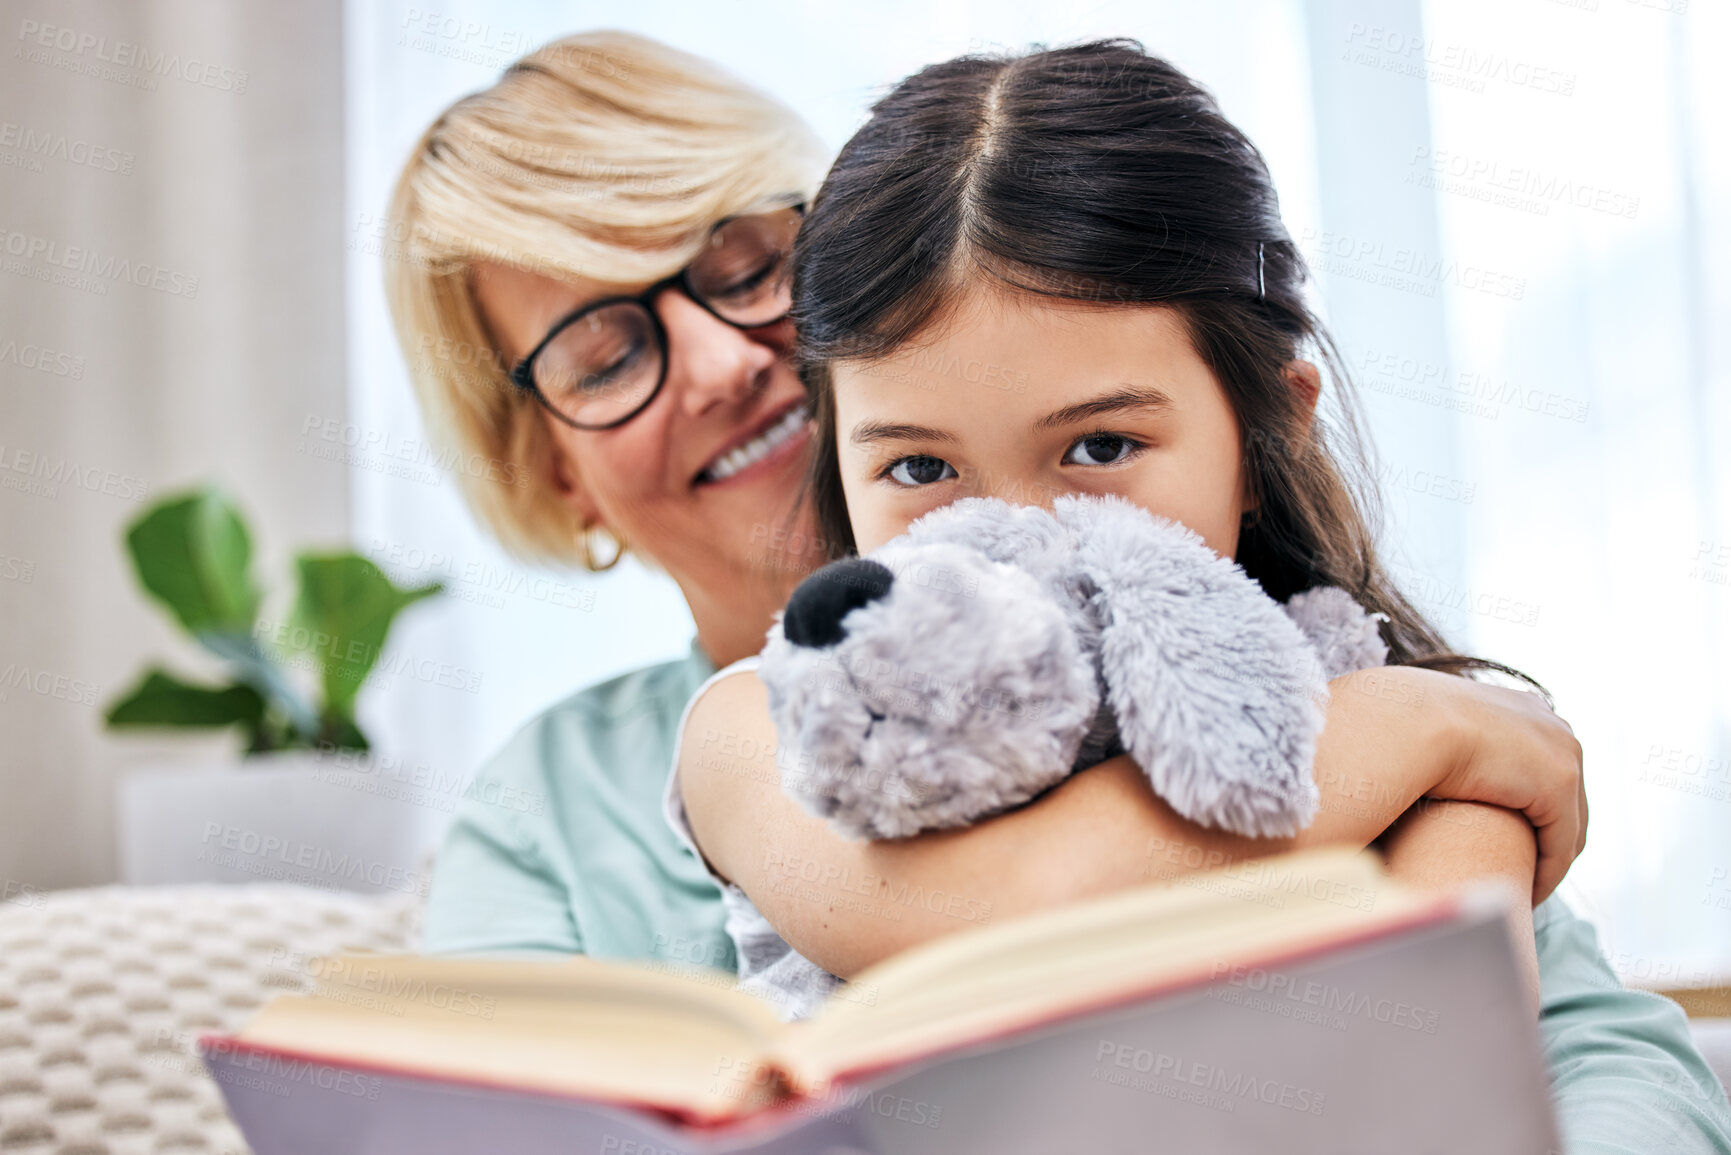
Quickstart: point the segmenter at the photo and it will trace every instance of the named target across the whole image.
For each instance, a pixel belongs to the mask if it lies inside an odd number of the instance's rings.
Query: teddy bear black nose
[[[879,562],[861,558],[851,558],[835,562],[809,576],[796,588],[785,610],[783,624],[785,638],[797,645],[816,648],[828,647],[840,642],[847,635],[841,621],[849,612],[888,594],[894,579],[892,571]]]

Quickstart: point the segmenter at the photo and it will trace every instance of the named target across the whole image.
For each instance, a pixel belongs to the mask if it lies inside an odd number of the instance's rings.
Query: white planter
[[[400,789],[363,759],[290,752],[249,758],[238,764],[190,767],[162,765],[136,767],[123,775],[117,790],[117,835],[121,880],[130,885],[206,883],[286,882],[326,889],[369,893],[406,892],[425,895],[427,859],[450,819],[448,799],[429,800],[423,792]]]

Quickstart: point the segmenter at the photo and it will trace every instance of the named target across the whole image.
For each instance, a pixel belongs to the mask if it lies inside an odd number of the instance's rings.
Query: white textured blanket
[[[195,1051],[198,1035],[235,1029],[273,992],[306,988],[306,959],[343,950],[411,950],[419,938],[419,900],[410,894],[378,897],[282,885],[117,888],[35,893],[0,905],[0,1150],[9,1155],[244,1155],[248,1150]]]

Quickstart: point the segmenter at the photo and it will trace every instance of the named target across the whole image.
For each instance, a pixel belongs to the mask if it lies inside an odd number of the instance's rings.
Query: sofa
[[[196,1053],[200,1034],[238,1029],[271,994],[308,989],[307,959],[334,952],[414,950],[419,938],[420,900],[412,894],[376,896],[278,884],[98,888],[44,893],[29,890],[0,906],[0,1152],[13,1155],[247,1155],[248,1149]]]

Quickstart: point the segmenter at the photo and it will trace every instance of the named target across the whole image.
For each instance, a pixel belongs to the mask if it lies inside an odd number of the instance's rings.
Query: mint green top
[[[720,887],[662,817],[662,802],[683,707],[715,667],[694,643],[687,658],[634,671],[568,696],[528,723],[480,770],[439,853],[425,916],[423,950],[440,953],[585,954],[600,958],[650,958],[735,970],[735,954],[725,926]]]
[[[477,779],[439,855],[426,916],[424,950],[439,953],[571,954],[697,963],[733,971],[735,953],[725,929],[721,890],[663,816],[662,803],[683,707],[715,667],[695,644],[684,659],[635,671],[572,695],[530,722],[489,762]],[[1722,1089],[1692,1043],[1680,1008],[1658,995],[1624,989],[1600,954],[1595,930],[1554,897],[1534,911],[1542,990],[1541,1037],[1552,1076],[1557,1115],[1570,1155],[1731,1155],[1731,1110]]]

